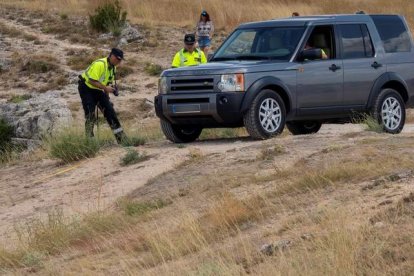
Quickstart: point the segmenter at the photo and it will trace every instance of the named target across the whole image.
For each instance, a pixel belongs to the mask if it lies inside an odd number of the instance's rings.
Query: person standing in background
[[[194,33],[184,35],[184,48],[183,48],[175,54],[172,63],[172,68],[176,68],[188,66],[194,66],[206,63],[207,61],[203,51],[195,46],[195,41],[196,41]]]
[[[214,32],[214,25],[210,18],[210,15],[204,10],[203,10],[200,16],[200,18],[197,24],[196,29],[196,34],[199,48],[203,51],[206,57],[208,56],[208,52],[211,44],[211,40]]]

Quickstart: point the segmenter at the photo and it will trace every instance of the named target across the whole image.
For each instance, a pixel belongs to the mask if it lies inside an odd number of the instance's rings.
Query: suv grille
[[[202,78],[198,79],[171,79],[171,91],[172,93],[183,92],[183,93],[188,92],[213,92],[214,90],[214,78]]]

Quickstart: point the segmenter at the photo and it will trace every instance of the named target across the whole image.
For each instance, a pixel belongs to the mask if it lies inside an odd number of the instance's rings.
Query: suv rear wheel
[[[202,130],[202,128],[196,127],[183,127],[176,125],[174,125],[167,121],[161,119],[160,124],[161,124],[161,128],[163,132],[167,139],[175,143],[187,143],[195,141],[200,135]]]
[[[374,106],[372,112],[373,116],[377,119],[378,123],[382,125],[384,131],[389,133],[396,134],[401,132],[404,126],[405,122],[406,113],[404,101],[399,93],[393,89],[388,88],[381,90],[381,91],[375,101]]]
[[[299,135],[317,133],[320,129],[322,124],[320,122],[316,121],[290,121],[292,122],[287,122],[286,125],[290,132],[294,135]]]
[[[286,113],[285,105],[282,99],[275,91],[269,89],[265,89],[258,93],[258,94],[252,102],[250,108],[244,116],[244,124],[250,136],[256,139],[266,139],[279,134],[283,131],[285,125]]]

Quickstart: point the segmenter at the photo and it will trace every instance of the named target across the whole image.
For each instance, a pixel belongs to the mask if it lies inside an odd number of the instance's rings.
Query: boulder
[[[143,36],[137,29],[133,27],[128,23],[126,23],[125,27],[122,29],[120,37],[120,40],[124,39],[125,40],[129,43],[138,40],[143,40],[144,37]]]
[[[51,91],[44,94],[37,95],[27,100],[20,103],[0,103],[0,116],[15,128],[15,138],[32,139],[39,139],[44,135],[48,135],[52,134],[60,128],[69,126],[72,121],[72,116],[65,100],[60,97],[59,92]]]

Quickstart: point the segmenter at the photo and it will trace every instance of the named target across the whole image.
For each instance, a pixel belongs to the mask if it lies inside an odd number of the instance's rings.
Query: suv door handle
[[[372,67],[376,69],[383,66],[382,65],[382,64],[379,63],[375,61],[375,62],[372,63],[371,66]]]
[[[336,65],[337,64],[333,64],[329,67],[329,71],[330,70],[334,72],[339,69],[341,69],[341,67]]]

